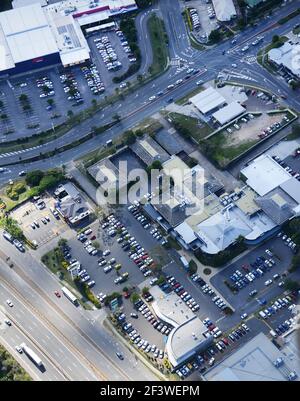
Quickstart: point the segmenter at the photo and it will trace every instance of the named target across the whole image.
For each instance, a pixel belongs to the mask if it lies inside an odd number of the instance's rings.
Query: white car
[[[248,316],[248,314],[247,313],[243,313],[241,316],[242,321],[243,320],[247,318]]]
[[[273,281],[271,280],[273,279],[270,279],[265,282],[265,286],[267,286],[271,285]]]
[[[12,301],[8,299],[7,298],[6,302],[8,306],[13,307],[14,305]]]
[[[16,346],[15,348],[18,353],[22,354],[23,351],[21,347],[20,346]]]
[[[104,257],[109,255],[111,252],[108,248],[107,250],[103,251],[103,255]]]
[[[156,98],[155,94],[154,96],[149,97],[149,101],[154,101]]]

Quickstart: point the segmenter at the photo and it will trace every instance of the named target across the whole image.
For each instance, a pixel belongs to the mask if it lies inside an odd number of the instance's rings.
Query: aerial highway
[[[111,380],[127,381],[136,380],[154,380],[158,378],[152,373],[125,348],[103,326],[103,320],[105,314],[98,311],[88,313],[70,303],[65,297],[57,298],[54,294],[55,290],[60,290],[57,280],[27,251],[25,255],[12,248],[10,244],[2,241],[0,247],[1,256],[0,265],[0,301],[9,315],[20,325],[27,330],[48,357],[49,361],[55,366],[66,376],[66,380],[98,380],[102,381]],[[8,251],[14,264],[12,270],[5,262]],[[122,352],[126,360],[121,361],[116,357],[116,352]],[[11,308],[6,305],[6,299],[11,299],[15,305]],[[44,331],[48,332],[49,340]]]
[[[197,51],[190,47],[187,37],[186,28],[179,8],[170,6],[169,2],[160,2],[160,14],[169,16],[165,21],[167,31],[169,35],[171,59],[178,57],[186,61],[187,66],[200,69],[200,73],[192,76],[185,81],[186,70],[180,70],[173,65],[162,75],[141,87],[137,91],[127,95],[125,100],[103,108],[92,117],[79,124],[64,135],[35,149],[29,149],[23,153],[20,161],[20,154],[0,155],[0,166],[7,166],[13,162],[19,166],[9,166],[9,173],[1,175],[0,182],[7,182],[8,178],[15,178],[20,169],[28,170],[29,168],[24,161],[38,155],[42,152],[50,151],[72,142],[90,131],[92,127],[106,124],[112,121],[112,117],[117,113],[121,116],[121,121],[103,134],[52,158],[30,163],[30,169],[46,169],[66,163],[87,153],[103,146],[108,139],[115,138],[147,117],[167,106],[170,99],[176,100],[194,89],[199,78],[205,82],[212,80],[223,70],[232,71],[232,63],[240,62],[239,66],[249,78],[249,83],[258,85],[277,95],[285,95],[285,103],[296,110],[300,110],[300,100],[295,96],[295,92],[280,78],[270,73],[259,65],[256,61],[248,62],[250,55],[255,58],[259,50],[272,40],[273,35],[281,35],[290,31],[297,20],[297,16],[281,26],[273,22],[288,14],[300,5],[299,0],[281,8],[272,21],[267,19],[263,21],[255,27],[246,29],[237,35],[237,44],[233,47],[230,40],[224,42],[205,51]],[[251,49],[251,54],[244,55],[241,51],[243,44],[250,41],[259,34],[263,34],[265,40],[258,46]],[[183,83],[170,90],[165,89],[178,79],[183,79]],[[163,89],[164,94],[149,102],[149,97],[156,94]],[[175,40],[174,25],[178,30],[181,40]],[[201,72],[206,69],[205,74]]]

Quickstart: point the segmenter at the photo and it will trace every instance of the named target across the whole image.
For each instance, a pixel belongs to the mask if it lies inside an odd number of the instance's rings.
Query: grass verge
[[[175,129],[182,135],[187,138],[193,138],[197,143],[207,136],[213,132],[213,131],[208,125],[203,122],[199,122],[199,120],[195,118],[187,116],[177,113],[172,112],[167,116],[171,119]]]
[[[168,42],[168,36],[167,36],[163,20],[162,20],[154,14],[148,19],[148,28],[152,49],[153,56],[153,60],[152,64],[149,68],[150,75],[156,75],[160,73],[166,69],[168,61],[168,52],[167,48]]]
[[[32,380],[30,376],[28,374],[18,363],[8,351],[1,345],[0,346],[0,382],[3,381],[19,381],[17,382],[24,381],[30,381]]]

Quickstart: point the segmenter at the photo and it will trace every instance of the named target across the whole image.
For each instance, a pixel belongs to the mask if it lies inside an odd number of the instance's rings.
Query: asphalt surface
[[[20,268],[10,269],[1,262],[0,266],[1,276],[10,286],[18,310],[26,299],[26,305],[35,316],[27,314],[26,318],[32,324],[37,313],[43,322],[49,324],[57,333],[60,343],[72,350],[72,357],[77,356],[80,364],[87,364],[99,380],[113,379],[118,380],[154,380],[155,376],[151,373],[108,333],[102,327],[102,315],[93,312],[89,314],[77,309],[66,298],[57,299],[54,295],[58,283],[27,251],[25,255],[19,253],[11,244],[1,241],[0,249],[10,256]],[[4,183],[10,178],[16,178],[20,170],[47,169],[68,163],[92,150],[103,147],[107,140],[116,137],[129,128],[166,106],[170,98],[177,99],[194,89],[199,76],[195,75],[173,90],[167,92],[166,87],[179,78],[185,78],[186,72],[171,63],[169,70],[164,74],[126,97],[125,101],[107,107],[63,136],[39,148],[0,157],[1,167],[11,163],[19,163],[18,165],[9,167],[10,171],[1,175],[0,183]],[[243,71],[243,76],[239,78],[240,82],[258,84],[274,93],[287,96],[286,103],[297,110],[300,109],[299,99],[283,79],[272,75],[254,61],[260,47],[252,48],[245,58],[241,51],[243,45],[262,32],[265,38],[262,47],[270,42],[275,34],[281,35],[290,31],[297,20],[297,17],[281,26],[273,25],[275,21],[299,7],[300,1],[291,2],[274,14],[272,21],[264,20],[256,27],[248,29],[237,35],[238,44],[233,49],[230,40],[204,52],[198,52],[191,48],[188,42],[186,28],[182,18],[179,1],[174,8],[174,1],[167,0],[159,3],[159,14],[163,15],[170,42],[169,48],[170,58],[181,61],[185,67],[207,68],[207,72],[201,77],[205,82],[215,78],[218,73],[225,69],[232,71],[231,64],[238,63],[239,71]],[[122,117],[121,123],[99,136],[75,148],[46,160],[23,165],[19,158],[25,159],[70,143],[90,131],[91,127],[110,122],[116,112]],[[238,312],[229,318],[214,316],[219,326],[224,329],[238,323],[239,316]],[[215,315],[215,306],[203,300],[203,305],[209,305],[207,311],[199,309],[203,315],[209,313]],[[153,102],[149,102],[149,97],[156,94],[163,89],[165,94]],[[45,354],[50,352],[52,347],[47,344],[39,344]],[[125,361],[119,361],[115,354],[119,350],[125,355]],[[138,24],[143,32],[146,18],[141,16]],[[191,284],[183,282],[192,293],[200,297]],[[2,302],[7,295],[5,288],[0,293]],[[57,361],[57,357],[52,354],[51,358]],[[52,375],[58,374],[54,368]],[[36,115],[29,119],[35,121]],[[126,367],[121,366],[122,362],[126,363]],[[225,56],[221,55],[223,51],[227,52]],[[28,323],[20,321],[22,326]],[[74,381],[77,376],[71,376]],[[277,294],[270,294],[271,298]],[[147,52],[147,46],[143,49]],[[142,67],[146,70],[146,64]]]
[[[60,289],[55,277],[39,264],[28,252],[21,254],[9,243],[1,241],[0,247],[2,252],[10,256],[15,265],[12,270],[3,263],[0,264],[1,277],[2,283],[5,279],[5,285],[9,285],[14,297],[18,299],[20,303],[24,303],[40,317],[44,323],[48,324],[51,329],[82,363],[87,364],[98,380],[153,380],[157,378],[140,363],[131,353],[115,340],[113,336],[104,329],[102,322],[104,317],[102,311],[87,312],[75,307],[72,303],[65,298],[57,298],[53,292]],[[121,352],[124,356],[124,364],[126,368],[122,367],[121,362],[116,356],[116,352]],[[50,348],[47,342],[43,348],[50,353]],[[55,361],[59,363],[59,357]]]
[[[278,286],[278,283],[285,280],[284,276],[274,281],[273,276],[275,274],[282,275],[289,267],[293,254],[288,246],[286,246],[281,239],[275,238],[251,251],[237,261],[224,268],[211,279],[212,285],[223,295],[226,300],[231,303],[236,310],[236,314],[239,316],[245,312],[249,315],[257,310],[259,306],[258,299],[264,299],[268,302],[283,293],[283,289]],[[277,263],[260,278],[257,278],[252,282],[235,294],[225,285],[224,281],[226,280],[230,283],[233,284],[229,277],[238,269],[243,275],[247,274],[242,267],[244,265],[248,266],[249,264],[254,262],[258,256],[262,256],[269,258],[265,251],[266,249],[270,249],[274,255],[273,259]],[[253,299],[248,295],[255,288],[259,292]],[[273,283],[269,286],[265,286],[264,282],[269,279],[273,279]],[[298,279],[299,274],[295,275],[294,279]],[[250,271],[253,269],[249,266]],[[289,278],[293,278],[292,274]]]
[[[170,97],[177,99],[190,92],[195,86],[195,82],[199,79],[198,75],[193,76],[178,87],[157,98],[154,102],[149,102],[149,97],[164,89],[171,83],[180,78],[184,78],[186,73],[172,65],[166,73],[139,89],[137,93],[133,93],[127,96],[125,101],[115,104],[100,111],[94,116],[78,126],[62,137],[37,149],[29,150],[20,154],[8,155],[0,159],[1,166],[11,163],[20,163],[20,167],[12,167],[9,176],[15,177],[20,168],[25,168],[19,158],[25,159],[46,151],[52,150],[65,144],[70,143],[90,131],[91,127],[99,124],[99,117],[102,124],[111,121],[112,116],[117,112],[122,118],[121,123],[104,133],[99,138],[95,138],[73,149],[46,161],[31,163],[30,168],[47,168],[60,165],[82,155],[103,145],[107,139],[115,138],[127,129],[166,106]],[[224,69],[232,70],[231,64],[240,60],[239,71],[243,67],[251,80],[244,79],[245,83],[260,84],[274,93],[287,96],[286,103],[298,111],[300,107],[300,101],[282,78],[274,76],[255,62],[248,61],[250,56],[254,57],[259,50],[259,46],[251,48],[246,58],[241,51],[242,46],[263,31],[265,39],[260,46],[264,46],[271,41],[274,34],[283,34],[290,31],[298,18],[293,19],[281,26],[277,25],[272,21],[264,20],[256,27],[248,29],[237,35],[238,43],[233,49],[230,40],[204,52],[197,52],[189,47],[185,42],[186,29],[180,13],[180,8],[173,7],[173,2],[159,2],[160,14],[168,13],[172,22],[165,21],[167,31],[171,35],[170,46],[170,59],[178,57],[183,59],[186,67],[193,66],[199,68],[206,67],[208,71],[201,79],[208,81],[214,78],[218,73]],[[298,0],[283,7],[274,15],[274,19],[278,19],[287,14],[300,5]],[[174,37],[174,19],[176,23],[176,28],[181,36],[180,40],[172,40],[172,31]],[[221,56],[223,51],[227,52],[225,56]],[[4,182],[6,178],[2,178],[0,182]]]

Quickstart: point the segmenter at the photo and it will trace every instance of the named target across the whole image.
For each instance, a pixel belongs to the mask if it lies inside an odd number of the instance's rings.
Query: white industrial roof
[[[0,24],[9,49],[11,54],[11,58],[15,64],[24,61],[40,57],[58,52],[57,46],[47,20],[41,8],[40,4],[36,3],[28,6],[15,9],[0,13]]]
[[[235,118],[244,113],[246,109],[237,102],[235,101],[224,107],[213,114],[213,118],[217,120],[221,125],[223,125],[231,121]]]
[[[212,0],[212,1],[216,15],[216,18],[220,21],[224,22],[225,21],[229,21],[234,17],[237,15],[233,0]]]
[[[190,101],[199,109],[201,113],[206,114],[220,106],[225,104],[226,102],[225,98],[221,95],[218,91],[211,87],[209,87],[209,88],[190,98]]]
[[[265,195],[272,190],[279,186],[280,186],[291,178],[290,174],[268,155],[262,155],[257,158],[245,168],[241,170],[241,174],[246,177],[246,181],[249,186],[257,193],[261,196]]]
[[[292,198],[299,204],[300,204],[300,182],[296,179],[293,177],[286,181],[280,186],[282,190],[283,190]]]
[[[36,3],[42,4],[40,5],[42,6],[46,6],[47,4],[47,0],[13,0],[12,2],[12,6],[14,9],[17,8],[22,7]]]
[[[207,339],[202,335],[207,329],[202,322],[198,317],[194,316],[194,318],[184,323],[180,326],[172,330],[168,337],[166,347],[168,358],[172,365],[175,367],[189,358],[201,347],[202,351],[212,343],[213,336]]]
[[[185,222],[183,222],[175,228],[175,230],[182,238],[186,244],[190,244],[192,242],[197,239],[192,228]]]
[[[293,44],[288,43],[290,42],[285,42],[281,47],[272,49],[268,52],[268,57],[270,61],[272,61],[278,65],[282,65],[287,68],[294,74],[300,77],[300,63],[296,60],[298,60],[296,56],[298,49],[299,45]]]
[[[210,381],[283,381],[287,380],[287,376],[292,370],[292,365],[291,360],[295,359],[297,364],[297,358],[290,358],[291,351],[285,354],[278,349],[263,333],[259,333],[253,338],[206,373],[204,378]],[[276,368],[273,363],[280,357],[284,359],[284,366],[281,368]]]
[[[0,71],[4,71],[15,67],[15,64],[13,60],[12,55],[10,50],[4,33],[0,23]]]
[[[60,52],[60,57],[63,65],[66,66],[77,64],[89,59],[90,57],[90,50],[87,42],[77,21],[75,21],[71,15],[66,16],[56,13],[52,11],[47,11],[48,18],[51,23],[52,30],[58,47]]]

